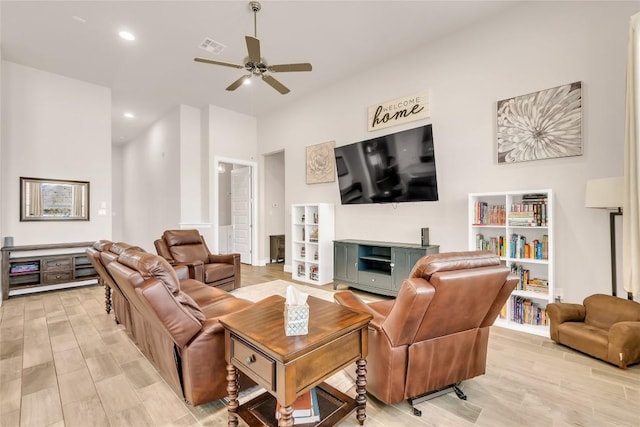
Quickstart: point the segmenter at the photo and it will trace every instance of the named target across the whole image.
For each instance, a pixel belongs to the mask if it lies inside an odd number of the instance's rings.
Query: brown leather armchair
[[[240,254],[212,255],[209,250],[203,238],[197,230],[165,230],[161,238],[154,242],[157,253],[174,266],[185,265],[189,266],[189,277],[215,287],[228,291],[239,288],[241,283]]]
[[[552,303],[547,305],[547,312],[550,319],[550,337],[555,342],[572,348],[625,369],[631,364],[640,362],[640,304],[635,302],[604,294],[595,294],[584,299],[583,304],[565,303]]]
[[[459,382],[485,373],[489,330],[519,279],[510,274],[509,268],[501,265],[498,256],[487,252],[475,251],[432,255],[421,258],[414,267],[409,278],[404,281],[396,299],[366,304],[351,292],[339,292],[334,295],[336,302],[356,310],[364,311],[374,315],[369,327],[367,367],[367,391],[386,404],[395,404],[407,398],[412,405],[454,390],[461,399],[467,398],[458,387]],[[421,415],[420,411],[414,407],[414,414]]]

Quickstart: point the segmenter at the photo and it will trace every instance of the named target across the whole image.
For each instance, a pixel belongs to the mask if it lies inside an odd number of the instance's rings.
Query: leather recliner
[[[136,250],[126,250],[105,267],[130,303],[131,317],[136,343],[145,356],[153,363],[170,387],[189,404],[198,405],[222,398],[227,395],[224,326],[217,320],[222,316],[252,307],[253,303],[192,279],[180,280],[175,270],[160,256]],[[240,380],[241,387],[245,388],[255,384],[243,375]]]
[[[241,277],[240,254],[215,255],[211,254],[203,238],[197,230],[165,230],[161,238],[154,242],[157,253],[175,267],[181,265],[186,265],[189,269],[189,277],[215,287],[228,291],[239,288],[241,283]]]
[[[499,257],[488,252],[475,251],[437,254],[424,257],[417,262],[408,278],[403,282],[396,299],[366,304],[350,291],[338,292],[333,296],[336,302],[353,309],[368,312],[374,316],[369,326],[367,366],[367,391],[386,404],[392,404],[408,399],[412,405],[454,390],[462,400],[467,398],[457,386],[461,381],[485,374],[489,330],[519,279],[510,274],[509,268],[500,264]],[[414,414],[419,415],[420,411],[414,408]]]
[[[115,321],[124,326],[126,331],[132,336],[133,329],[130,311],[130,303],[120,288],[106,269],[106,265],[118,258],[119,254],[128,249],[137,250],[142,250],[141,248],[121,242],[114,243],[108,240],[99,240],[94,243],[92,247],[87,248],[85,251],[92,265],[98,274],[100,283],[105,286],[105,302],[107,314],[113,307]]]
[[[584,299],[583,304],[565,303],[552,303],[547,305],[547,313],[550,319],[550,338],[557,343],[567,346],[617,366],[625,370],[629,364],[640,362],[640,304],[635,302],[604,294],[595,294]]]

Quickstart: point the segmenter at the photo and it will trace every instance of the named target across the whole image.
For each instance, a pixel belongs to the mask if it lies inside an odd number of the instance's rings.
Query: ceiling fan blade
[[[262,79],[268,84],[278,91],[279,92],[284,95],[290,92],[290,90],[276,79],[269,75],[262,75]]]
[[[250,78],[250,76],[244,75],[229,85],[226,89],[228,91],[233,91],[235,90],[243,84],[246,79]]]
[[[259,39],[249,36],[245,36],[247,47],[249,59],[252,62],[257,63],[261,63],[260,47],[260,43]]]
[[[288,64],[272,65],[267,67],[269,71],[274,72],[301,72],[312,71],[312,65],[309,63],[297,63],[293,64]]]
[[[196,57],[195,59],[194,57],[194,61],[204,63],[225,66],[239,69],[243,69],[245,67],[242,65],[234,64],[223,62],[211,60],[203,58]]]

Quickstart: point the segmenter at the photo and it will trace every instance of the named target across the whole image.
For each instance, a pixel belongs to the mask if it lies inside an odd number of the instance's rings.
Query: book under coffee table
[[[228,392],[228,426],[233,427],[238,425],[237,415],[251,426],[293,426],[292,404],[298,396],[313,387],[317,389],[321,421],[315,425],[322,426],[335,425],[355,410],[358,421],[362,425],[366,417],[366,379],[367,327],[371,318],[369,314],[353,311],[345,307],[310,296],[307,301],[310,311],[309,334],[299,336],[286,336],[284,326],[284,297],[272,296],[256,303],[249,309],[222,317],[220,321],[225,328]],[[356,399],[351,398],[322,381],[352,363],[356,363]],[[240,406],[238,402],[238,372],[243,373],[265,388],[267,392]],[[280,421],[275,420],[276,399],[280,404]]]

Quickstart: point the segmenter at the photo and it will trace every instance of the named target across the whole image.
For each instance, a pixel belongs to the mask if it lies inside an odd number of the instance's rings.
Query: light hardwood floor
[[[0,426],[221,426],[226,425],[226,410],[220,401],[196,407],[188,406],[178,399],[123,331],[104,310],[104,293],[101,287],[93,286],[12,298],[4,302],[0,311]],[[640,364],[625,371],[555,344],[548,339],[494,327],[491,332],[486,375],[462,383],[469,400],[463,401],[450,394],[419,404],[423,417],[414,417],[407,402],[387,407],[371,397],[368,401],[366,426],[537,426],[640,426]],[[282,263],[263,267],[242,266],[243,287],[278,279],[291,280],[291,275],[282,271]],[[350,417],[341,426],[357,426],[356,417]]]

